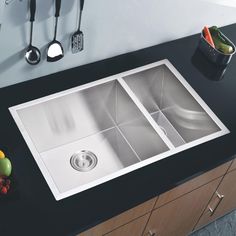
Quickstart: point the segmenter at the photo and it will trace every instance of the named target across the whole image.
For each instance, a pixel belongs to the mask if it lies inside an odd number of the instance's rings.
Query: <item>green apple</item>
[[[7,177],[11,175],[12,167],[11,163],[9,159],[5,157],[6,158],[0,159],[0,176],[7,176]]]

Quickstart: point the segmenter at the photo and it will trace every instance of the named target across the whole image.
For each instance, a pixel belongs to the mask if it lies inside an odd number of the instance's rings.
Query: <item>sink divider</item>
[[[162,111],[163,110],[159,110],[150,114],[154,120],[155,120],[157,124],[165,130],[167,134],[166,135],[171,141],[174,145],[176,147],[180,146],[186,143],[186,142],[179,132],[178,132],[169,120]],[[156,116],[156,120],[155,118]],[[173,135],[170,135],[171,134]]]
[[[168,147],[171,150],[175,149],[174,145],[172,143],[159,126],[146,109],[143,104],[142,104],[134,93],[128,85],[124,80],[123,78],[118,78],[117,80],[130,97],[135,104],[141,112],[145,117],[146,119],[150,124],[156,132],[162,139]]]
[[[119,132],[127,144],[133,152],[137,158],[139,162],[143,161],[141,159],[130,143],[125,136],[119,126],[110,114],[109,116],[111,120],[114,125],[115,126],[111,128],[116,128]]]

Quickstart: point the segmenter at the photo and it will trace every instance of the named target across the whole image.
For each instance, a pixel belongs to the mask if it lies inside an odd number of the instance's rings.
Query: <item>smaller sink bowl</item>
[[[138,98],[155,121],[160,126],[166,131],[166,134],[176,148],[177,147],[195,140],[197,140],[208,135],[215,133],[221,130],[214,120],[211,118],[206,109],[201,106],[199,102],[200,100],[193,96],[190,92],[184,85],[181,80],[177,79],[176,75],[165,65],[164,65],[130,75],[124,78],[125,81]]]
[[[11,113],[31,152],[51,190],[56,200],[60,200],[130,172],[179,152],[229,133],[229,131],[192,88],[171,64],[167,59],[155,63],[87,84],[9,108]]]

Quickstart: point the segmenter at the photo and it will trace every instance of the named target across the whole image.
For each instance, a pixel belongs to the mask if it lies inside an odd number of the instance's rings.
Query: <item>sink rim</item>
[[[175,68],[167,59],[166,59],[140,67],[95,81],[56,93],[24,103],[10,107],[9,110],[29,148],[39,168],[54,196],[57,201],[96,186],[123,175],[138,169],[155,162],[196,146],[219,137],[231,133],[228,129],[214,113],[210,108],[190,85]],[[109,82],[114,80],[117,81],[129,95],[135,104],[154,128],[157,133],[169,148],[169,150],[124,168],[118,171],[105,176],[99,179],[97,179],[87,184],[79,186],[66,192],[60,193],[54,182],[52,177],[48,171],[46,166],[43,161],[40,154],[35,147],[17,112],[19,110],[57,98],[65,96],[82,90]],[[165,65],[175,76],[185,88],[194,98],[221,130],[177,147],[173,147],[168,143],[168,139],[164,138],[164,135],[160,128],[150,119],[150,115],[146,110],[126,83],[123,78],[127,76],[149,69],[163,65]]]

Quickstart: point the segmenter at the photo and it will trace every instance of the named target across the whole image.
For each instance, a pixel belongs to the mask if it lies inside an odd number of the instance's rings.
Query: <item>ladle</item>
[[[31,24],[30,33],[30,42],[25,54],[25,58],[27,62],[31,65],[35,65],[39,63],[41,58],[41,54],[39,49],[32,45],[33,35],[33,25],[35,20],[36,4],[36,0],[30,0],[30,20]]]

